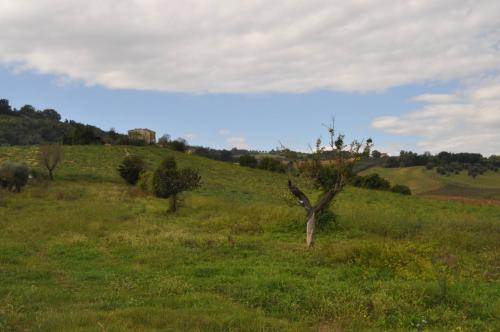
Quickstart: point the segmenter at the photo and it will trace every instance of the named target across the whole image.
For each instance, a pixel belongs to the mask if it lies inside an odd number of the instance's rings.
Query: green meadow
[[[292,202],[287,192],[285,175],[247,168],[153,147],[107,146],[65,146],[65,159],[56,171],[55,182],[35,181],[27,185],[19,195],[0,191],[0,330],[5,331],[283,331],[436,330],[459,331],[500,331],[500,206],[438,201],[424,196],[406,196],[385,192],[347,187],[333,204],[334,220],[321,220],[315,249],[307,249],[305,243],[305,216],[302,208]],[[181,207],[176,214],[167,213],[168,202],[145,194],[125,184],[115,171],[126,153],[140,154],[154,168],[165,155],[174,155],[181,167],[189,166],[199,169],[203,184],[198,190],[183,194]],[[441,179],[438,175],[419,178],[419,174],[431,171],[402,169],[408,172],[393,177],[395,183],[408,183],[416,193],[439,189],[455,180],[461,185],[481,183],[496,188],[485,176],[474,180],[463,176]],[[0,161],[24,161],[37,169],[37,147],[0,147]],[[302,183],[314,197],[315,190]]]

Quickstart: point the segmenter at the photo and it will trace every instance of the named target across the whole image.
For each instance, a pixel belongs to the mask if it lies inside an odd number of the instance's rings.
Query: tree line
[[[453,153],[444,151],[434,155],[428,152],[420,154],[410,151],[401,150],[399,157],[390,157],[382,158],[384,167],[391,168],[401,167],[424,166],[429,170],[434,170],[439,174],[447,176],[460,173],[465,170],[469,176],[475,177],[483,174],[488,171],[498,172],[500,165],[500,156],[493,155],[486,157],[479,153]]]

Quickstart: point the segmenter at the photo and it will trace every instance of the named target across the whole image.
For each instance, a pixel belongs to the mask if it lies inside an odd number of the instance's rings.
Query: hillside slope
[[[450,196],[458,196],[474,198],[489,199],[500,200],[500,173],[489,171],[482,175],[480,175],[475,178],[467,175],[465,171],[457,175],[445,176],[437,174],[435,170],[427,170],[425,167],[417,166],[416,167],[394,168],[387,168],[379,167],[371,168],[362,172],[364,174],[378,173],[392,183],[404,184],[410,187],[413,193],[425,195]]]
[[[478,206],[436,201],[420,197],[406,197],[390,193],[349,188],[335,201],[336,220],[320,224],[318,231],[317,248],[308,251],[305,246],[304,214],[301,208],[288,202],[285,175],[246,168],[151,147],[93,146],[66,146],[64,162],[56,172],[56,182],[30,185],[19,195],[0,193],[0,330],[87,330],[245,331],[354,330],[447,329],[498,330],[500,288],[499,263],[500,207]],[[173,154],[181,165],[200,169],[204,184],[199,190],[186,194],[178,215],[166,214],[167,202],[141,193],[123,183],[115,170],[127,152],[143,155],[153,167],[164,155]],[[0,163],[9,160],[25,161],[36,166],[36,147],[0,147]]]

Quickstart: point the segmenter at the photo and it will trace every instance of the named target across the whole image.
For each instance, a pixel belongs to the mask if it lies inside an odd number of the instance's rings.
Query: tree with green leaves
[[[170,212],[176,212],[178,207],[178,202],[179,194],[185,191],[193,190],[199,187],[201,182],[201,178],[199,174],[196,170],[189,168],[178,169],[175,158],[169,156],[164,159],[154,173],[152,181],[153,192],[155,196],[162,198],[170,199]]]
[[[127,155],[119,166],[118,171],[121,177],[128,183],[134,186],[138,181],[141,173],[145,170],[146,166],[145,162],[140,156],[134,155]]]
[[[299,204],[306,210],[306,242],[308,247],[313,247],[315,240],[315,232],[317,220],[329,209],[333,200],[342,190],[347,183],[349,179],[353,174],[353,167],[356,162],[362,159],[369,157],[373,143],[371,139],[360,141],[355,140],[348,146],[345,145],[344,140],[345,136],[342,134],[336,134],[333,122],[331,126],[327,126],[329,137],[329,142],[328,146],[323,146],[321,139],[317,139],[315,151],[313,151],[312,158],[301,163],[300,168],[302,176],[312,179],[316,188],[320,189],[323,192],[318,201],[314,204],[310,201],[309,197],[293,183],[290,169],[294,162],[293,160],[289,160],[288,175],[288,187],[291,193],[299,200]]]

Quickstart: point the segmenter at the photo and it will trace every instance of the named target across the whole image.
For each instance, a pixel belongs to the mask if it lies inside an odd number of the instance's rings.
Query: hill
[[[491,171],[485,173],[474,178],[468,175],[466,171],[447,176],[438,174],[435,170],[428,170],[422,166],[413,166],[415,167],[393,168],[387,168],[379,167],[371,168],[362,172],[364,174],[378,173],[392,183],[403,184],[409,186],[413,193],[421,195],[446,196],[452,196],[480,199],[500,200],[500,173]]]
[[[254,169],[174,152],[155,147],[107,146],[66,146],[64,162],[55,174],[56,182],[30,184],[19,194],[0,193],[0,330],[64,330],[271,331],[402,330],[499,330],[500,287],[499,262],[500,207],[480,206],[347,187],[334,204],[335,220],[319,225],[316,249],[306,250],[303,208],[288,204],[285,175]],[[180,165],[199,168],[204,183],[199,190],[185,195],[183,204],[177,215],[166,214],[167,202],[144,194],[124,184],[115,170],[127,151],[144,156],[153,167],[166,155],[174,155]],[[36,147],[0,147],[0,163],[9,160],[25,161],[36,167]]]

